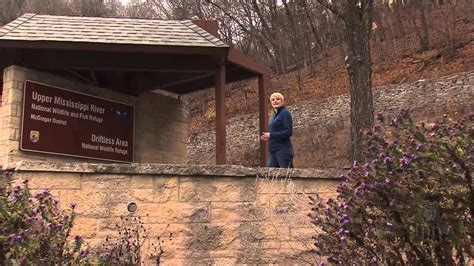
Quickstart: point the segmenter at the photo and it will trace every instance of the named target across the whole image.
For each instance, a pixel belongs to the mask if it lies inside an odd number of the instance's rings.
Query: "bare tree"
[[[429,12],[430,4],[429,0],[415,0],[410,2],[410,6],[414,8],[409,9],[412,14],[410,18],[416,30],[417,34],[420,44],[420,51],[428,51],[430,48],[430,41],[429,18]],[[420,14],[417,17],[416,13]]]
[[[286,15],[288,19],[291,38],[291,42],[295,52],[294,58],[296,61],[296,71],[297,75],[298,87],[301,91],[302,87],[302,81],[301,72],[302,66],[305,62],[304,51],[304,45],[303,41],[304,39],[300,31],[303,29],[300,29],[299,24],[297,20],[296,10],[295,9],[296,6],[293,1],[290,6],[286,0],[282,0]]]
[[[405,34],[403,23],[400,16],[401,10],[401,5],[398,0],[391,3],[383,3],[377,6],[377,11],[380,15],[376,25],[378,26],[376,31],[383,31],[385,36],[383,37],[386,45],[388,42],[392,48],[383,49],[383,43],[379,49],[384,51],[381,52],[385,55],[387,50],[392,52],[395,60],[391,60],[388,57],[388,60],[392,61],[397,61],[400,57],[399,47],[398,43],[398,39]],[[383,64],[386,65],[385,63],[387,60],[385,60]],[[387,59],[387,56],[383,57]]]
[[[371,77],[372,70],[371,65],[370,47],[369,42],[371,33],[372,23],[373,0],[345,0],[328,2],[324,0],[317,1],[344,22],[345,39],[348,45],[348,53],[346,57],[346,66],[349,77],[351,104],[350,102],[351,120],[351,159],[359,162],[362,158],[362,131],[373,126],[374,120],[374,114]]]
[[[119,0],[107,0],[109,1],[101,0],[69,0],[68,5],[73,15],[81,16],[94,17],[110,17],[123,16],[123,6]]]
[[[26,3],[26,0],[2,0],[0,3],[0,25],[6,24],[7,23],[13,20],[19,16]]]
[[[272,21],[278,20],[278,16],[276,8],[276,1],[272,0],[267,3],[259,3],[255,0],[239,0],[237,8],[231,8],[234,6],[226,5],[225,1],[218,1],[206,0],[206,2],[222,12],[222,14],[233,21],[240,29],[242,31],[256,40],[259,46],[265,53],[265,57],[269,57],[271,65],[276,66],[277,72],[283,74],[285,65],[283,61],[283,51],[280,39],[279,29],[276,24],[269,22]]]
[[[124,16],[124,8],[119,0],[39,0],[2,0],[0,3],[0,24],[4,24],[15,19],[23,13],[27,12],[39,14],[52,15],[71,15],[80,16],[103,17],[109,17]]]
[[[456,25],[456,14],[457,14],[456,10],[459,2],[455,0],[446,0],[442,6],[441,3],[437,3],[436,7],[437,6],[441,13],[443,18],[443,25],[442,30],[446,44],[447,49],[446,49],[448,57],[453,57],[456,51],[455,36],[454,37]]]
[[[166,14],[161,13],[156,7],[157,7],[155,1],[151,2],[150,1],[132,0],[127,5],[124,12],[125,13],[125,17],[134,18],[141,18],[154,19],[167,18]]]
[[[52,15],[66,15],[70,14],[71,11],[67,1],[63,0],[27,0],[25,6],[24,11],[27,12],[32,12],[37,14]]]

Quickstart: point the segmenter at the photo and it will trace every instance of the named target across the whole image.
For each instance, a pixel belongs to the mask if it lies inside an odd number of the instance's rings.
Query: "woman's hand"
[[[260,135],[260,140],[263,141],[267,141],[270,137],[270,133],[268,132],[262,132],[261,137]]]

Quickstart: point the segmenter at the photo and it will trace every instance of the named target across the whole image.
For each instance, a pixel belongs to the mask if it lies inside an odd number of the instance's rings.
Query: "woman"
[[[263,132],[260,138],[263,141],[268,141],[270,156],[266,166],[270,167],[293,168],[293,159],[294,155],[293,148],[290,138],[292,135],[292,117],[289,111],[284,106],[284,98],[281,93],[275,92],[270,97],[271,106],[274,108],[275,114],[270,123],[269,128],[269,132]]]

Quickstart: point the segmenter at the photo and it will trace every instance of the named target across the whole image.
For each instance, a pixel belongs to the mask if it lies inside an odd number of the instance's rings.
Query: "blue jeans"
[[[274,152],[270,152],[270,154],[269,158],[267,162],[267,167],[284,168],[293,168],[293,161],[294,153],[292,148],[285,148],[287,149],[282,149]]]

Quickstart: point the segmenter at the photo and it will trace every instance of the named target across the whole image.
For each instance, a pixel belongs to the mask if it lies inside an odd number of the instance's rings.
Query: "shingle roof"
[[[31,41],[85,42],[90,43],[125,44],[168,46],[215,47],[228,47],[226,44],[203,29],[196,25],[190,20],[159,20],[137,19],[113,18],[83,17],[40,15],[32,14],[24,14],[24,15],[0,28],[0,40]]]

